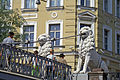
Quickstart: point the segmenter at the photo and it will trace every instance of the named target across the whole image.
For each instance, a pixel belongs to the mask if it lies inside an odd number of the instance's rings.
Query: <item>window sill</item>
[[[46,7],[47,11],[56,10],[63,10],[65,8],[62,6],[58,6],[60,7]]]
[[[78,5],[78,7],[77,5],[78,10],[84,9],[87,10],[96,11],[96,8],[94,7],[90,7]]]
[[[22,8],[21,11],[24,12],[37,12],[39,10],[36,8]]]

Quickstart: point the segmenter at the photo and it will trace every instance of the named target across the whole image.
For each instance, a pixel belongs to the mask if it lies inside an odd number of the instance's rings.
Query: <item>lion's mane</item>
[[[38,55],[46,57],[46,56],[50,54],[50,50],[52,49],[52,44],[50,40],[50,36],[46,34],[43,34],[39,36],[38,39],[40,46],[39,47],[39,51]]]
[[[85,27],[81,29],[80,32],[82,32],[87,28],[88,29],[87,33],[88,31],[88,36],[84,39],[81,38],[80,40],[79,49],[79,53],[80,57],[84,57],[88,51],[89,52],[91,50],[95,49],[94,38],[94,36],[91,29],[89,27]]]

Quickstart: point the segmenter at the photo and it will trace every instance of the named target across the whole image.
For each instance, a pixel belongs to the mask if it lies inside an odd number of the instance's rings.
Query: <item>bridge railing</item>
[[[0,68],[1,70],[5,70],[17,73],[26,75],[35,77],[40,78],[44,78],[45,80],[45,78],[49,80],[54,80],[56,78],[58,80],[69,80],[71,79],[70,74],[71,76],[71,66],[66,65],[58,62],[54,60],[49,59],[41,56],[36,56],[32,53],[22,50],[18,48],[12,47],[8,45],[2,44],[0,44]]]

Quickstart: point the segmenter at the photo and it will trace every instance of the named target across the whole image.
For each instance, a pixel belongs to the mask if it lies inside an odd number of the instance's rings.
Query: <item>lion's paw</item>
[[[85,73],[85,71],[81,71],[78,73],[83,74]]]

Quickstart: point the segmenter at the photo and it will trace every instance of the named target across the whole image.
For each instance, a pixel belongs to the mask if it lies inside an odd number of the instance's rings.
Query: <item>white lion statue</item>
[[[50,50],[52,49],[52,44],[50,38],[51,37],[47,34],[43,34],[39,36],[38,39],[40,46],[39,47],[39,51],[38,55],[45,57],[50,54]]]
[[[79,52],[78,50],[79,54],[78,63],[76,71],[73,72],[76,73],[86,73],[87,71],[87,67],[91,72],[92,69],[99,68],[103,69],[105,72],[108,72],[108,68],[104,61],[102,60],[100,55],[96,52],[94,40],[94,36],[92,31],[91,28],[86,26],[86,27],[81,28],[80,33],[80,39],[79,50],[78,48]],[[81,70],[82,65],[83,65],[83,69]]]

